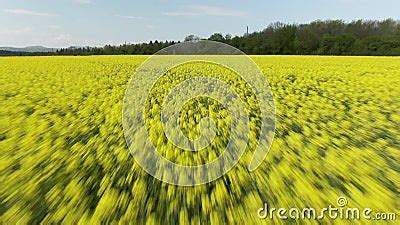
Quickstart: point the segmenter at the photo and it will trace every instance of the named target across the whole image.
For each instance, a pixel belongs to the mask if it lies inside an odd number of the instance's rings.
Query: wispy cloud
[[[92,2],[92,0],[73,0],[73,2],[80,4],[91,4]]]
[[[164,15],[169,16],[198,16],[202,14],[191,12],[182,12],[178,11],[176,12],[167,12],[163,13]]]
[[[144,17],[138,16],[134,16],[120,15],[114,15],[117,17],[125,19],[135,20],[139,20],[144,19]]]
[[[67,43],[71,41],[72,40],[72,36],[70,34],[66,34],[60,33],[62,34],[58,34],[54,36],[53,37],[56,42],[63,42]]]
[[[3,41],[9,46],[23,47],[28,46],[42,45],[47,46],[64,47],[72,45],[77,42],[70,34],[65,32],[61,29],[52,29],[50,26],[42,26],[8,27],[0,28],[0,35]]]
[[[146,25],[146,28],[150,30],[155,30],[156,28],[156,26],[152,25]]]
[[[10,14],[17,15],[34,16],[56,16],[56,14],[47,13],[43,12],[39,12],[23,9],[4,9],[3,12]]]
[[[61,29],[61,26],[59,25],[49,25],[48,28],[52,30],[56,30]]]
[[[22,35],[27,34],[33,31],[34,30],[33,27],[21,27],[19,28],[4,28],[0,30],[0,35],[5,35],[5,36],[9,35],[13,35],[17,36],[18,35]]]
[[[189,6],[185,6],[179,11],[169,12],[165,12],[164,15],[169,16],[211,16],[230,17],[241,17],[246,15],[246,13],[242,11],[231,10],[229,9],[218,7],[203,5],[191,5]]]

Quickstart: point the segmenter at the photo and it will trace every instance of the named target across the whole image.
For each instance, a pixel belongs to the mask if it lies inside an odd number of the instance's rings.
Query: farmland
[[[251,152],[245,153],[242,161],[221,178],[208,184],[194,187],[180,187],[164,183],[150,176],[136,164],[126,146],[121,120],[122,104],[128,81],[147,56],[93,56],[87,57],[0,57],[0,222],[9,223],[86,223],[113,222],[148,224],[207,224],[222,224],[226,223],[255,224],[262,222],[257,216],[257,211],[265,202],[274,207],[308,207],[323,208],[335,204],[338,196],[346,196],[349,207],[369,208],[377,212],[399,212],[400,168],[400,57],[390,57],[252,56],[268,80],[275,98],[276,114],[276,134],[271,148],[263,164],[253,172],[248,172],[246,159],[251,158]],[[277,223],[294,223],[275,219]],[[197,133],[186,130],[189,136]],[[304,221],[317,224],[318,221]]]

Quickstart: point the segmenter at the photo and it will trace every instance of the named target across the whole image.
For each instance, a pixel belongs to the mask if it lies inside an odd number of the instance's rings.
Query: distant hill
[[[0,51],[18,52],[26,52],[30,53],[39,52],[55,52],[59,49],[55,48],[49,48],[41,46],[31,46],[22,48],[8,47],[0,47]]]

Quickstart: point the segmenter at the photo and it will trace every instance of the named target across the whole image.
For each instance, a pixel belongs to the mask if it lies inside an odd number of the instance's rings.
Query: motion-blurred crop
[[[322,208],[334,205],[338,196],[347,196],[349,207],[369,208],[377,212],[399,212],[400,166],[400,59],[395,57],[340,57],[254,56],[254,60],[265,74],[273,91],[277,111],[275,139],[264,163],[255,172],[248,172],[247,165],[252,152],[247,151],[239,164],[221,178],[208,184],[194,187],[180,187],[164,183],[147,174],[135,163],[126,146],[121,122],[122,102],[127,83],[137,67],[145,60],[146,56],[99,56],[95,57],[40,57],[0,58],[0,223],[83,223],[116,222],[140,224],[254,224],[271,222],[258,220],[257,211],[266,202],[274,208],[309,207]],[[218,108],[218,104],[199,99],[194,104],[186,106],[182,121],[191,121],[183,130],[189,137],[194,138],[198,135],[193,127],[198,117],[212,112],[193,107],[198,105]],[[223,131],[229,117],[221,118],[220,127]],[[181,157],[178,161],[189,164],[188,157]],[[275,219],[276,223],[296,223],[291,220],[284,221]],[[215,114],[214,118],[218,121],[221,114]],[[318,223],[310,220],[298,223]],[[216,155],[204,155],[212,159]],[[329,220],[324,223],[335,223]]]

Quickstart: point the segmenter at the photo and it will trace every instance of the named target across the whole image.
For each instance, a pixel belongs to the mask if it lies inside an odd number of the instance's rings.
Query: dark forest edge
[[[342,55],[385,56],[400,56],[400,21],[391,19],[381,20],[358,20],[350,22],[346,22],[342,20],[329,20],[323,21],[319,20],[306,24],[286,24],[278,22],[271,24],[262,31],[233,37],[229,34],[225,35],[218,33],[211,35],[207,40],[219,41],[233,46],[250,55]],[[92,55],[151,55],[164,48],[180,42],[172,41],[156,41],[147,43],[135,44],[125,44],[117,46],[107,45],[103,47],[82,47],[78,48],[74,47],[60,49],[55,52],[36,52],[34,53],[22,52],[0,51],[0,55]],[[184,41],[191,41],[201,39],[193,35],[188,35]]]

